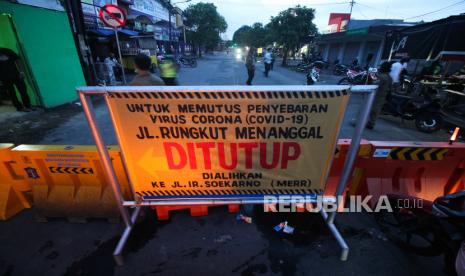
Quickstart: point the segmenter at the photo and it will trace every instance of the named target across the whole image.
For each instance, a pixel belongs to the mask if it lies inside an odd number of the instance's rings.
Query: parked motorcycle
[[[295,68],[297,71],[302,72],[308,72],[308,71],[310,68],[310,64],[304,61],[303,61],[299,63],[298,63]]]
[[[337,63],[337,65],[336,63],[333,69],[333,74],[336,75],[346,75],[348,70],[349,70],[349,67],[346,65]]]
[[[313,62],[314,63],[320,64],[321,65],[320,69],[328,69],[330,65],[329,62],[326,61],[321,59],[314,59]]]
[[[315,66],[306,74],[307,85],[312,85],[319,81],[320,73],[319,75],[320,69]]]
[[[397,94],[395,93],[391,93],[387,96],[385,104],[382,109],[382,113],[407,120],[415,120],[415,125],[418,130],[425,133],[431,133],[440,129],[442,125],[442,117],[440,113],[440,98],[436,95],[430,95],[423,91],[420,94],[411,96]]]
[[[312,69],[314,65],[317,65],[320,70],[329,66],[327,62],[322,60],[315,60],[313,61],[302,61],[296,65],[295,69],[300,72],[308,72]]]
[[[325,63],[321,61],[315,61],[309,65],[310,67],[310,68],[306,75],[307,85],[312,85],[319,81],[320,75],[320,71],[325,67]]]
[[[338,83],[340,85],[358,85],[371,84],[378,79],[377,74],[377,68],[369,68],[368,71],[364,70],[363,71],[359,71],[352,69],[348,69],[346,75],[347,73],[347,76],[341,79]]]
[[[441,104],[441,110],[440,112],[446,128],[453,130],[456,126],[463,130],[465,129],[465,93],[453,90],[444,90],[443,92],[447,94],[444,100]],[[458,136],[463,138],[463,131]]]
[[[386,210],[375,214],[375,218],[381,229],[386,235],[388,239],[403,249],[416,254],[424,256],[433,256],[444,255],[444,268],[446,273],[450,275],[456,275],[465,271],[465,256],[464,248],[465,234],[465,190],[463,190],[452,194],[436,198],[433,202],[428,200],[418,198],[406,195],[391,194],[387,195],[390,204],[393,209],[393,213]]]
[[[400,85],[395,89],[397,90],[393,92],[404,95],[409,95],[418,94],[418,91],[424,88],[422,84],[421,83],[421,78],[418,76],[413,76],[405,74],[401,74],[400,79]]]
[[[197,59],[195,57],[189,56],[179,56],[178,59],[178,63],[186,67],[189,67],[193,68],[197,67]]]

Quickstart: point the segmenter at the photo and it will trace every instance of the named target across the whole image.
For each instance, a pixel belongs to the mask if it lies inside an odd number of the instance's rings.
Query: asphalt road
[[[336,220],[351,249],[348,262],[339,261],[339,247],[326,228],[318,214],[274,214],[264,213],[259,206],[242,206],[241,212],[253,218],[253,223],[249,224],[239,221],[223,207],[211,208],[208,217],[193,218],[186,212],[175,212],[169,222],[158,222],[151,211],[147,210],[145,217],[137,225],[128,244],[124,267],[116,267],[111,256],[123,227],[119,224],[112,224],[98,220],[83,224],[71,224],[63,219],[53,220],[47,223],[39,223],[34,220],[34,210],[27,210],[7,222],[0,222],[0,275],[238,275],[441,275],[441,258],[418,257],[403,251],[392,245],[378,229],[370,214],[341,214]],[[184,85],[239,85],[245,82],[246,74],[243,64],[223,54],[205,56],[195,69],[182,69],[179,82]],[[78,114],[69,119],[66,123],[45,135],[40,141],[44,144],[93,144],[84,115]],[[365,131],[364,137],[373,140],[416,140],[431,141],[444,139],[439,135],[427,135],[416,132],[409,124],[400,124],[399,120],[382,118],[374,131]],[[275,66],[268,79],[257,70],[255,85],[293,85],[305,83],[304,75]],[[115,140],[105,107],[97,103],[96,113],[106,142],[112,144]],[[359,100],[352,99],[340,137],[350,138],[353,130],[347,123],[357,113]],[[296,229],[293,235],[275,232],[272,227],[285,220]],[[323,76],[324,84],[331,84],[338,78]]]
[[[198,61],[198,68],[182,68],[179,77],[180,85],[202,86],[221,85],[244,85],[247,78],[247,73],[243,62],[236,60],[232,54],[228,55],[220,53],[209,55]],[[416,130],[412,122],[406,121],[402,122],[401,119],[383,115],[377,122],[375,129],[364,131],[363,138],[374,141],[448,141],[448,135],[442,131],[432,134],[422,133]],[[47,144],[94,144],[84,114],[80,113],[72,117],[66,122],[43,137],[40,143]],[[305,74],[282,68],[277,62],[267,79],[263,73],[263,64],[259,62],[256,66],[256,71],[253,85],[305,85]],[[351,138],[355,129],[350,125],[350,121],[357,117],[363,99],[358,95],[353,95],[350,100],[342,126],[339,138]],[[106,107],[100,103],[95,109],[97,120],[100,124],[103,136],[107,143],[114,144],[116,141]],[[341,77],[337,76],[322,74],[320,84],[325,85],[336,84]]]

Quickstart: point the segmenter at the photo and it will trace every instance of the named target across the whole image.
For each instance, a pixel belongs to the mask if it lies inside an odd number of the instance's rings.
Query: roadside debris
[[[222,235],[218,237],[219,238],[214,239],[214,242],[218,243],[222,243],[232,240],[232,236],[230,235]]]
[[[274,227],[273,229],[278,232],[282,231],[281,230],[285,233],[289,234],[293,234],[294,232],[294,227],[290,226],[289,226],[287,221],[283,222],[282,222]]]
[[[240,221],[241,220],[247,223],[251,224],[252,222],[252,218],[241,214],[237,214],[236,216],[236,220]]]

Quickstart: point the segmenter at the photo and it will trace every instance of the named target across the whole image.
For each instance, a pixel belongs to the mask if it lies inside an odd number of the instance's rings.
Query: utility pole
[[[170,52],[171,50],[171,41],[172,33],[171,26],[172,28],[171,23],[171,0],[168,0],[168,4],[169,20],[169,42]]]
[[[353,0],[351,0],[350,5],[350,12],[348,24],[349,25],[351,18],[353,7],[355,3],[355,1]],[[348,26],[347,27],[348,29]]]
[[[174,10],[174,6],[172,6],[171,0],[167,0],[166,2],[168,3],[169,19],[169,36],[170,48],[171,46],[171,42],[172,32],[171,27],[172,29],[171,22],[171,9],[172,7],[175,12],[175,14],[177,14],[181,15],[178,10]],[[187,3],[193,1],[191,0],[183,0],[185,1],[181,1],[173,3],[174,5],[182,3]],[[185,26],[183,26],[184,45],[185,48],[185,45],[186,41]],[[176,52],[178,51],[179,47],[179,39],[176,48]],[[177,21],[175,22],[176,26],[177,26]]]

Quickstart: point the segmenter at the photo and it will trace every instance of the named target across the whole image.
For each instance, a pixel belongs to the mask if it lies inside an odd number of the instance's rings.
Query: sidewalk
[[[7,121],[13,120],[20,117],[24,117],[23,116],[28,114],[29,113],[22,112],[18,112],[15,107],[9,104],[10,105],[7,105],[0,103],[0,124],[2,124],[2,125]]]
[[[82,113],[82,109],[79,103],[70,103],[57,107],[48,109],[48,110],[39,109],[35,111],[26,113],[21,112],[17,112],[12,108],[4,106],[0,106],[0,125],[2,126],[0,129],[0,143],[29,144],[39,143],[46,134],[55,129],[59,129],[64,123],[77,114]],[[62,128],[61,131],[65,131]]]

